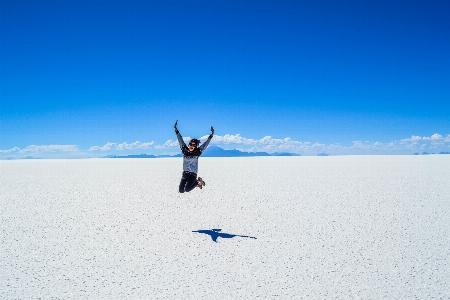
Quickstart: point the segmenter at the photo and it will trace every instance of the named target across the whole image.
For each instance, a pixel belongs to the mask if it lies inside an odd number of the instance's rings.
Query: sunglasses
[[[194,143],[189,143],[189,146],[194,146],[195,148],[196,144]]]

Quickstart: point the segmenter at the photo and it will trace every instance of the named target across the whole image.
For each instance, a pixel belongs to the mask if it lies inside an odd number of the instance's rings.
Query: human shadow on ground
[[[191,231],[193,232],[206,234],[211,236],[212,240],[215,242],[217,242],[218,237],[225,238],[230,238],[239,237],[256,239],[256,237],[241,235],[232,234],[221,232],[222,229],[212,229],[210,230],[203,230]]]

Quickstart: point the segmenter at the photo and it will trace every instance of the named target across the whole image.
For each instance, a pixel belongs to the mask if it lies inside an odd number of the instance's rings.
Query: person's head
[[[197,139],[191,139],[188,145],[189,152],[190,151],[194,151],[198,146],[200,141]]]

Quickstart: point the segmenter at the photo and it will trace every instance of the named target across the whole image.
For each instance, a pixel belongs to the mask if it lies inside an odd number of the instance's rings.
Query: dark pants
[[[179,187],[179,191],[180,193],[189,192],[194,189],[197,185],[197,175],[193,173],[183,172]]]

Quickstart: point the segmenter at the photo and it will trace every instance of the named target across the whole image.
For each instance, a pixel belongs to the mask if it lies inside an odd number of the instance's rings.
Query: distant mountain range
[[[278,152],[270,154],[266,152],[245,152],[237,150],[226,150],[217,146],[209,146],[203,153],[202,157],[243,157],[266,156],[300,156],[300,154],[287,153],[287,152],[280,153]],[[159,156],[143,154],[122,156],[112,155],[105,156],[102,158],[153,158],[176,157],[182,157],[182,153],[175,155],[171,156],[167,155],[163,155]]]
[[[289,153],[285,152],[281,153],[276,152],[271,154],[266,152],[245,152],[237,150],[226,150],[216,146],[209,146],[201,157],[246,157],[267,156],[271,157],[276,156],[302,156],[299,154]],[[108,155],[100,158],[171,158],[182,157],[182,153],[175,155],[156,155],[143,154],[133,155]],[[450,155],[450,152],[429,153],[427,152],[417,153],[417,152],[413,155],[432,155],[439,154]],[[28,156],[20,159],[42,159],[39,157]],[[331,154],[324,153],[320,153],[316,156],[328,156]],[[13,158],[6,158],[6,160],[13,160]]]
[[[436,154],[436,153],[434,153],[422,152],[421,154],[423,155]],[[441,152],[439,153],[437,154],[450,154],[450,152]],[[415,154],[414,152],[414,155],[418,155],[421,153],[416,152]]]
[[[325,153],[321,153],[317,154],[317,156],[329,156],[329,154]]]
[[[157,158],[157,156],[144,154],[140,154],[138,155],[130,155],[124,156],[110,155],[102,157],[103,158]]]
[[[277,152],[272,154],[265,152],[246,152],[238,150],[227,150],[217,146],[209,146],[205,151],[201,157],[245,157],[268,156],[302,156],[298,154],[284,152],[281,153]],[[169,158],[182,157],[182,153],[175,155],[157,155],[159,156],[145,154],[133,155],[122,156],[114,155],[108,155],[101,158]],[[329,156],[329,154],[325,153],[320,153],[316,156]],[[431,153],[423,152],[422,155],[434,154],[436,153]],[[450,154],[450,152],[441,152],[438,154]],[[419,153],[414,153],[415,155],[419,155]],[[27,157],[27,159],[32,159],[31,157]]]
[[[217,146],[209,146],[205,151],[202,156],[203,157],[242,157],[263,156],[300,156],[299,154],[287,153],[286,152],[282,153],[278,153],[278,152],[270,154],[266,152],[245,152],[238,150],[226,150]]]

